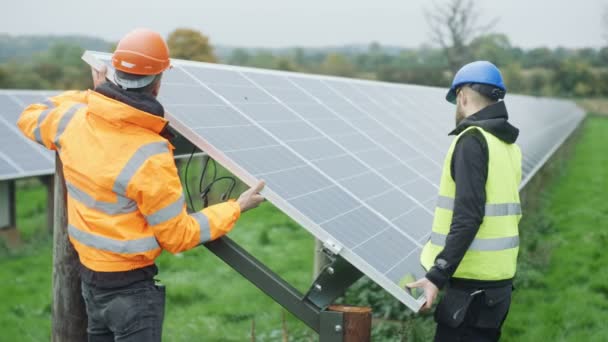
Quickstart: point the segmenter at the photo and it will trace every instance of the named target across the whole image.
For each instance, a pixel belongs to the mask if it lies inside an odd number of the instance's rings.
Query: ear
[[[154,88],[152,90],[152,94],[155,98],[156,97],[158,96],[161,84],[161,82],[159,79],[154,86]]]
[[[466,106],[468,101],[468,96],[467,98],[466,93],[465,89],[464,89],[460,91],[458,95],[459,96],[459,100],[462,107],[464,107]]]

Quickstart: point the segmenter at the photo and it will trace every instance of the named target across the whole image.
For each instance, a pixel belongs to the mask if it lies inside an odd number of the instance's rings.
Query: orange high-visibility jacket
[[[222,236],[231,230],[240,213],[239,204],[231,201],[208,207],[200,212],[188,215],[180,181],[173,157],[173,146],[159,134],[169,122],[163,118],[152,115],[92,91],[82,92],[67,92],[52,98],[47,103],[30,105],[21,115],[18,125],[27,137],[58,153],[62,161],[68,193],[68,229],[70,240],[78,253],[81,263],[89,269],[99,272],[127,271],[151,265],[163,249],[175,253],[190,249],[202,243]]]

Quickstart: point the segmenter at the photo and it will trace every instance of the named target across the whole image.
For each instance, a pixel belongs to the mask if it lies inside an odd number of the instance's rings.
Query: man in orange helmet
[[[62,160],[68,194],[67,202],[69,239],[78,253],[81,264],[82,292],[86,305],[89,341],[161,341],[164,312],[164,288],[155,284],[154,276],[158,273],[155,261],[163,249],[176,254],[222,236],[231,230],[241,213],[259,205],[264,198],[259,194],[265,184],[261,182],[241,195],[238,200],[215,205],[193,214],[188,213],[173,156],[173,147],[165,137],[168,123],[164,118],[164,107],[156,100],[161,84],[161,75],[170,65],[168,47],[160,35],[149,30],[139,29],[129,33],[119,43],[111,61],[116,70],[113,82],[106,82],[104,70],[93,72],[94,91],[68,92],[52,98],[48,103],[30,105],[21,115],[17,125],[27,137],[58,153]]]

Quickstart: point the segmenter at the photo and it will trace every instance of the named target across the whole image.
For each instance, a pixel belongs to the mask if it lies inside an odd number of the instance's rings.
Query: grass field
[[[608,239],[608,200],[608,148],[603,142],[608,133],[608,118],[590,117],[585,124],[582,135],[565,169],[552,179],[543,193],[539,208],[528,214],[522,225],[522,258],[513,305],[503,333],[504,341],[608,341],[608,327],[605,323],[608,317],[608,253],[604,252]],[[158,261],[161,272],[158,277],[166,284],[168,292],[164,336],[165,341],[249,341],[252,321],[255,321],[257,341],[281,341],[283,310],[202,247],[175,257],[165,253]],[[45,195],[42,187],[34,181],[19,182],[18,201],[18,223],[26,243],[23,249],[14,252],[0,247],[0,341],[47,341],[50,331],[51,251],[50,239],[43,232]],[[231,236],[290,282],[303,290],[311,283],[313,241],[309,234],[267,202],[260,208],[243,216]],[[315,341],[316,337],[304,325],[285,314],[287,330],[291,341]]]
[[[523,256],[535,258],[536,267],[527,270],[524,279],[517,281],[520,285],[515,293],[511,310],[504,332],[507,341],[608,341],[608,255],[606,248],[608,240],[608,146],[605,139],[608,135],[608,118],[593,116],[587,119],[582,136],[575,148],[564,172],[553,179],[548,189],[542,195],[540,213],[530,213],[530,217],[522,227],[522,240],[531,235],[531,241],[523,241],[528,248]],[[525,230],[542,229],[542,236]]]

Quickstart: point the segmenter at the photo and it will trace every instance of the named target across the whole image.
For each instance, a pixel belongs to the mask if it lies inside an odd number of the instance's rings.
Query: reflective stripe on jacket
[[[126,271],[151,265],[163,249],[175,253],[190,249],[202,243],[222,236],[231,230],[240,214],[240,208],[236,202],[231,201],[209,207],[191,215],[187,213],[181,184],[173,157],[173,146],[159,134],[168,123],[165,119],[142,111],[93,91],[83,92],[67,92],[53,98],[46,104],[35,104],[26,108],[18,122],[19,127],[27,137],[59,153],[62,161],[68,194],[68,229],[70,240],[79,254],[82,264],[93,271],[104,272]]]
[[[423,249],[421,256],[421,261],[424,267],[428,270],[434,265],[435,259],[445,245],[446,238],[449,233],[452,221],[456,184],[451,176],[450,168],[453,152],[459,138],[464,135],[467,131],[475,129],[482,133],[488,145],[488,175],[486,183],[486,198],[485,215],[482,223],[473,241],[453,276],[457,278],[494,281],[513,278],[516,270],[516,262],[519,246],[518,224],[521,217],[521,211],[518,187],[521,180],[521,153],[517,145],[506,143],[479,127],[473,126],[461,132],[452,144],[448,152],[444,165],[431,237]]]

